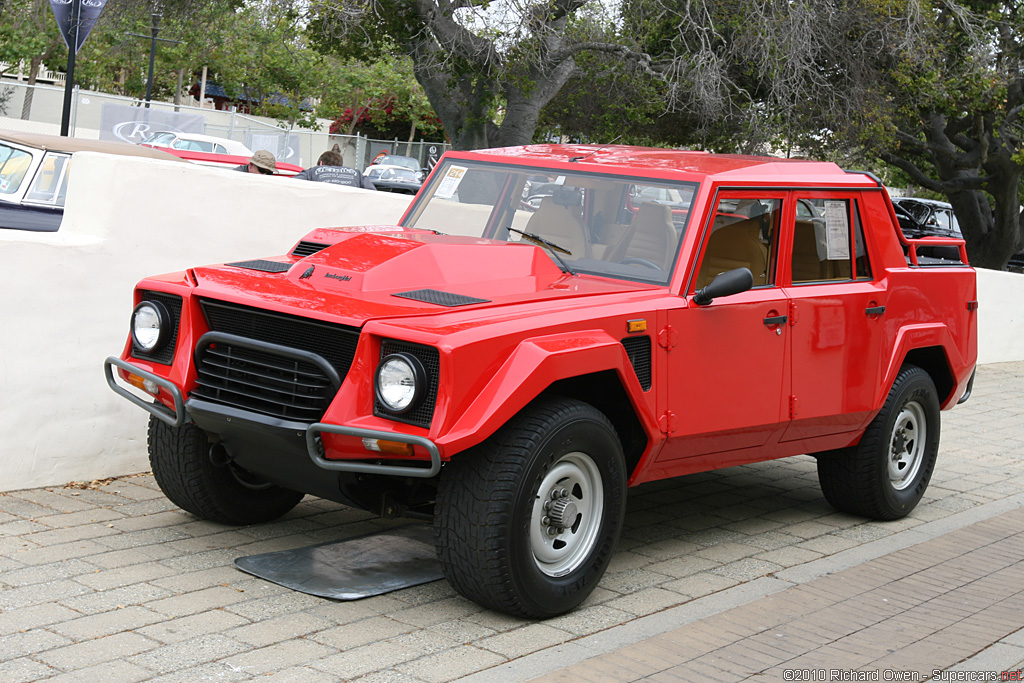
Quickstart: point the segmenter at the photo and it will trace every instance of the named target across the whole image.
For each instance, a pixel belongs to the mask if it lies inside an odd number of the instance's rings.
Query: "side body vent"
[[[314,254],[331,245],[328,244],[305,241],[300,241],[297,246],[293,249],[292,254],[293,256],[304,257]]]
[[[645,335],[625,338],[621,340],[629,358],[640,385],[644,391],[648,391],[651,387],[652,368],[651,355],[651,338]]]

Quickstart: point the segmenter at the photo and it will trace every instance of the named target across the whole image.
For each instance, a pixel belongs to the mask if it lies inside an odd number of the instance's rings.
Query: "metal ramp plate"
[[[435,554],[431,527],[427,525],[407,525],[390,530],[308,547],[237,558],[234,563],[238,569],[258,577],[300,592],[336,600],[354,600],[382,594],[444,578]]]

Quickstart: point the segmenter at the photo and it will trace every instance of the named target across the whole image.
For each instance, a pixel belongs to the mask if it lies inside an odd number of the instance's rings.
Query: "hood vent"
[[[316,253],[332,245],[307,241],[300,241],[297,246],[293,249],[292,254],[293,256],[302,257],[306,257]]]
[[[453,293],[430,289],[420,289],[411,291],[392,294],[396,297],[405,298],[448,307],[453,307],[481,303],[486,303],[490,301],[486,299],[480,299]]]
[[[263,260],[252,260],[230,263],[225,265],[271,273],[281,273],[286,272],[290,269],[292,264],[282,262]]]

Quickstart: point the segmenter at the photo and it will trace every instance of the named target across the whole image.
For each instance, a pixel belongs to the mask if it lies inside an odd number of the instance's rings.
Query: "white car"
[[[150,135],[139,144],[151,147],[160,148],[166,148],[190,151],[251,157],[254,152],[240,142],[225,138],[200,134],[169,131],[158,131]]]

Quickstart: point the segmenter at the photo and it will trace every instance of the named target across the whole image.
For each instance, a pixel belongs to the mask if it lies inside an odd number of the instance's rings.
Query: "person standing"
[[[324,182],[366,189],[376,189],[369,180],[367,180],[359,170],[344,165],[343,157],[332,149],[321,153],[316,166],[304,170],[294,176],[294,178],[319,182]]]

